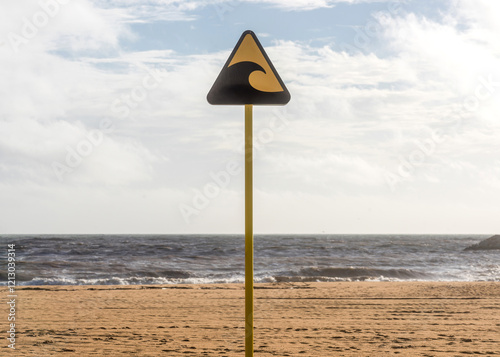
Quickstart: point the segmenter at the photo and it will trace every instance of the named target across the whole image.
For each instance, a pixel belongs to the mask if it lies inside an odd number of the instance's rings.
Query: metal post
[[[254,351],[253,347],[254,337],[254,325],[253,321],[254,307],[254,286],[253,265],[254,261],[253,256],[254,251],[253,244],[253,127],[252,123],[253,111],[253,105],[245,105],[245,357],[254,357]]]

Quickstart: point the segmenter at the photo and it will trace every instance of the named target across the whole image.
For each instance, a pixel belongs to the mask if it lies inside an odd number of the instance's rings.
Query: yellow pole
[[[245,357],[254,357],[253,345],[254,339],[254,326],[253,322],[254,304],[253,255],[254,250],[253,245],[253,131],[252,127],[253,105],[245,105]]]

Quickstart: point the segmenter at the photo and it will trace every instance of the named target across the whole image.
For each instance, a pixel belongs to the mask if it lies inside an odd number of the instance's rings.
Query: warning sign
[[[290,94],[278,74],[257,38],[255,34],[251,31],[245,31],[242,35],[207,96],[208,103],[215,105],[246,105],[250,104],[259,105],[283,105],[288,103],[290,99]]]

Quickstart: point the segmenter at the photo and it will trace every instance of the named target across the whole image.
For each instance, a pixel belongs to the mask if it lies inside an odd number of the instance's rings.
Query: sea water
[[[193,283],[240,283],[244,281],[244,237],[240,235],[122,235],[0,235],[0,244],[5,248],[0,260],[1,285],[5,285],[7,278],[7,244],[16,244],[16,285],[66,285],[164,284]],[[464,251],[465,248],[488,237],[483,235],[255,235],[255,282],[311,282],[334,281],[500,281],[500,251]]]

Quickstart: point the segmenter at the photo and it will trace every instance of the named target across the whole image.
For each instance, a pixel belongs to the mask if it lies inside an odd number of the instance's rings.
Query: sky
[[[386,0],[198,0],[186,1],[164,0],[25,0],[0,3],[0,234],[153,233],[244,233],[244,109],[240,106],[210,106],[205,97],[243,31],[254,31],[292,96],[288,105],[254,107],[254,227],[255,233],[500,234],[500,92],[500,2],[485,0],[404,1]]]

